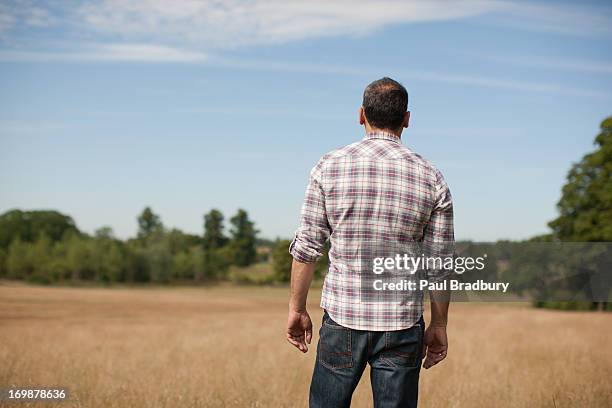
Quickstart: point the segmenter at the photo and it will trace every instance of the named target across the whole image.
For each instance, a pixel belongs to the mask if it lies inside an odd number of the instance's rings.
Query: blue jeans
[[[325,312],[323,318],[319,342],[317,346],[317,357],[310,389],[310,408],[332,408],[349,407],[352,395],[361,377],[367,363],[371,366],[370,377],[375,408],[406,407],[416,407],[418,400],[418,385],[422,354],[424,324],[423,317],[411,328],[395,331],[364,331],[347,328],[338,324]]]

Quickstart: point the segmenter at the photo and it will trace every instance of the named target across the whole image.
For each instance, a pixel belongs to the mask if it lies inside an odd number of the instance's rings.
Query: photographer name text
[[[396,282],[386,282],[381,279],[373,281],[373,289],[379,291],[405,291],[430,290],[434,291],[438,290],[463,291],[499,291],[506,293],[511,283],[499,282],[486,282],[483,280],[479,280],[472,282],[463,282],[451,279],[438,282],[431,282],[426,279],[416,281],[403,279]]]

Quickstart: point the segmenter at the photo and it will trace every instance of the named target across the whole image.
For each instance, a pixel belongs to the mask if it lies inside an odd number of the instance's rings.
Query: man
[[[289,249],[293,257],[287,336],[288,341],[303,352],[307,352],[312,336],[312,323],[306,308],[306,299],[317,260],[321,255],[323,245],[329,239],[331,244],[329,269],[325,279],[321,302],[324,313],[310,393],[310,407],[349,407],[352,395],[367,364],[371,365],[371,382],[375,407],[413,407],[417,405],[419,372],[423,356],[426,370],[443,360],[447,352],[447,330],[448,292],[430,292],[431,306],[431,321],[424,331],[422,296],[409,301],[395,302],[388,298],[375,302],[363,302],[362,279],[368,271],[363,270],[363,248],[370,242],[420,243],[427,245],[452,242],[454,238],[452,201],[448,187],[441,173],[427,161],[401,144],[402,131],[409,124],[408,93],[401,84],[387,77],[370,83],[364,92],[363,103],[359,110],[359,123],[365,127],[366,136],[362,140],[324,155],[311,171],[298,229]]]

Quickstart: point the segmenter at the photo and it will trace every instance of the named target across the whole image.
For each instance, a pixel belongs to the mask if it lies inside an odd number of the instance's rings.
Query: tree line
[[[207,282],[228,279],[228,271],[232,265],[245,267],[271,256],[270,275],[260,282],[289,282],[292,259],[288,251],[290,241],[278,239],[274,242],[260,239],[254,223],[242,208],[229,219],[229,233],[225,232],[224,215],[215,208],[203,216],[203,235],[187,234],[177,229],[166,229],[158,215],[147,206],[137,218],[138,232],[136,237],[123,241],[116,238],[109,227],[100,228],[92,236],[78,230],[72,218],[56,211],[28,211],[12,210],[0,216],[0,277],[44,283],[89,281],[98,282]],[[612,116],[601,122],[601,130],[595,139],[595,150],[585,156],[570,169],[558,204],[559,216],[549,223],[550,233],[519,242],[500,241],[496,243],[481,244],[470,242],[458,243],[457,248],[467,255],[489,254],[488,269],[483,277],[513,282],[512,288],[520,294],[531,292],[533,298],[554,300],[540,300],[536,306],[560,308],[611,308],[610,304],[588,302],[590,286],[596,285],[598,291],[611,289],[612,244]],[[327,244],[322,258],[317,264],[316,278],[323,277],[328,265]],[[584,296],[574,302],[558,301],[553,299],[564,299],[578,287],[585,287]],[[604,245],[565,245],[560,253],[557,246],[545,243],[604,243]],[[258,254],[258,248],[267,250]],[[551,281],[556,285],[552,290]]]
[[[257,229],[245,210],[240,209],[229,220],[229,234],[225,233],[224,216],[219,210],[214,209],[203,216],[203,235],[188,234],[176,229],[165,228],[159,216],[147,206],[137,218],[138,232],[136,237],[124,241],[115,237],[111,228],[102,226],[92,236],[79,230],[71,217],[56,211],[30,211],[12,210],[0,215],[0,277],[43,283],[88,281],[109,283],[116,282],[142,282],[165,283],[177,281],[204,282],[225,279],[230,265],[247,266],[257,261]]]

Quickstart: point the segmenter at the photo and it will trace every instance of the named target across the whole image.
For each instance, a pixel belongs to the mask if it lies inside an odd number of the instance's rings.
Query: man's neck
[[[371,127],[367,126],[369,127],[366,127],[366,132],[367,134],[372,133],[377,133],[375,132],[391,134],[399,139],[401,139],[402,129],[398,130],[382,129]]]

